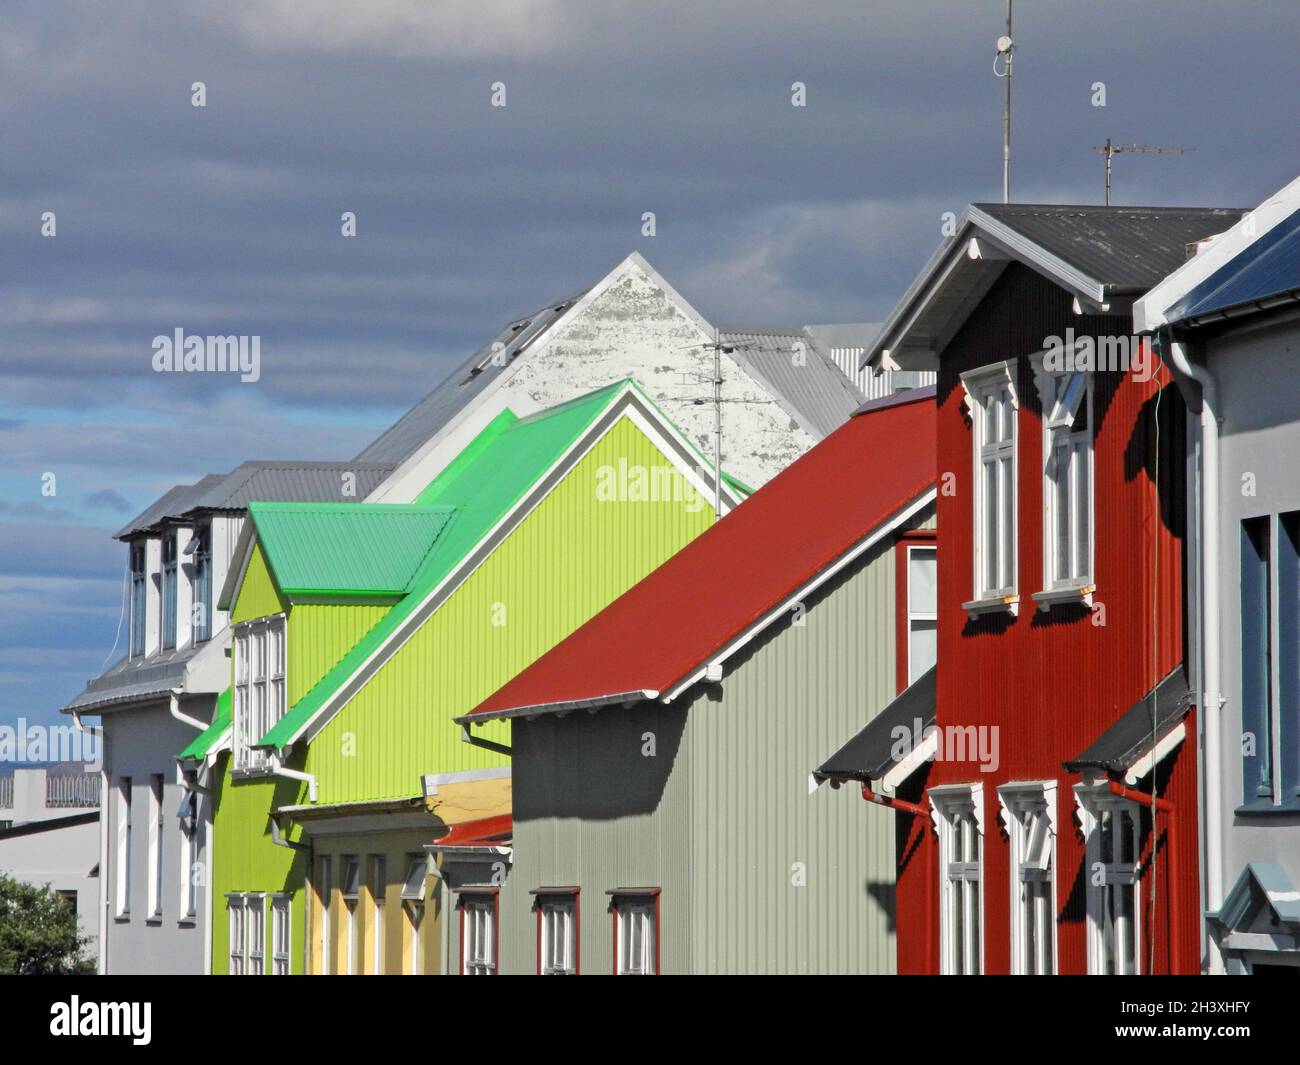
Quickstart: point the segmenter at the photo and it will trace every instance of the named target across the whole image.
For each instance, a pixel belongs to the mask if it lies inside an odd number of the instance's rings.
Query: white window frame
[[[496,975],[496,953],[498,938],[498,895],[495,891],[466,889],[458,893],[458,903],[461,913],[461,974],[466,975]]]
[[[387,866],[386,855],[370,855],[370,875],[371,910],[373,916],[372,949],[371,965],[373,974],[383,974],[385,965]]]
[[[612,901],[614,911],[616,975],[658,975],[657,953],[658,941],[658,895],[615,892]]]
[[[346,975],[357,975],[360,969],[358,906],[361,898],[362,856],[355,854],[346,854],[341,856],[343,871],[340,886],[345,909],[346,926],[344,939]]]
[[[908,685],[912,684],[933,666],[933,661],[924,669],[919,670],[913,660],[913,639],[917,623],[931,624],[935,627],[936,648],[937,652],[938,589],[937,548],[937,543],[906,545],[905,558],[907,581],[906,595]],[[934,564],[935,578],[935,609],[931,611],[920,611],[914,608],[913,599],[912,563],[914,555],[929,555]]]
[[[252,746],[286,714],[287,638],[286,616],[282,613],[235,625],[232,645],[234,650],[234,771],[243,774],[266,774],[269,770],[269,752]]]
[[[1086,865],[1084,870],[1088,920],[1088,970],[1093,975],[1140,975],[1142,971],[1142,893],[1141,884],[1142,808],[1136,803],[1116,796],[1104,785],[1079,784],[1074,789],[1085,838]],[[1121,818],[1120,827],[1128,838],[1132,861],[1116,861],[1115,850],[1121,838],[1111,831],[1111,854],[1103,853],[1102,820],[1105,813]],[[1132,943],[1132,958],[1122,957],[1118,949],[1122,928],[1110,920],[1117,899],[1125,900],[1128,913],[1127,926],[1132,934],[1123,936]],[[1113,972],[1108,969],[1108,941],[1115,943]],[[1094,883],[1100,873],[1104,883]]]
[[[1010,884],[1011,972],[1016,975],[1049,975],[1058,972],[1057,891],[1056,877],[1057,785],[1055,780],[1007,784],[999,788],[1000,818],[1010,841]],[[1030,885],[1045,884],[1045,890],[1037,891]]]
[[[972,426],[973,599],[966,606],[971,613],[989,609],[1014,609],[1018,601],[1018,418],[1020,404],[1016,375],[1016,360],[1012,359],[968,371],[961,376]],[[1000,396],[1004,390],[1007,394],[1010,433],[1007,439],[989,440],[986,405],[989,400]],[[989,501],[987,496],[985,466],[995,465],[1000,500],[1006,500],[1005,506],[1000,506],[995,531],[996,544],[987,543]],[[986,561],[990,548],[996,552],[998,578],[1004,578],[996,586],[985,580]]]
[[[1054,593],[1090,596],[1095,584],[1096,535],[1095,462],[1096,407],[1095,402],[1095,373],[1086,369],[1072,370],[1072,355],[1066,358],[1066,368],[1051,371],[1045,364],[1046,352],[1030,357],[1042,410],[1042,469],[1043,517],[1042,594],[1037,599],[1050,599]],[[1056,444],[1062,437],[1071,453],[1071,479],[1068,487],[1067,550],[1071,557],[1068,574],[1058,574],[1056,564],[1059,539]],[[1067,408],[1059,405],[1056,393],[1059,380],[1077,376],[1082,380],[1073,405]],[[1087,539],[1086,558],[1080,558],[1078,539],[1080,508],[1086,510],[1084,529]],[[1077,432],[1071,428],[1081,405],[1086,410],[1086,429]]]
[[[227,894],[228,965],[228,974],[233,976],[246,975],[247,966],[246,905],[244,895],[237,894]]]
[[[291,975],[290,959],[292,938],[292,898],[286,894],[271,895],[272,950],[270,975]]]
[[[148,849],[149,877],[147,885],[147,913],[150,920],[162,918],[163,872],[164,808],[166,780],[163,774],[151,774],[149,792],[149,828]]]
[[[196,644],[210,639],[214,629],[212,613],[213,609],[214,576],[212,544],[212,521],[197,524],[192,531],[191,611],[193,611],[191,621],[192,642]]]
[[[316,897],[321,926],[316,931],[318,937],[319,963],[319,974],[326,975],[331,973],[331,930],[332,874],[333,862],[331,856],[323,855],[316,858],[312,888]]]
[[[420,975],[423,961],[421,946],[422,927],[425,914],[425,902],[428,878],[428,856],[421,854],[412,854],[408,856],[406,875],[401,894],[410,937],[411,975]]]
[[[129,638],[129,658],[143,657],[147,652],[147,600],[148,554],[147,542],[141,538],[130,542],[129,549],[130,593]]]
[[[181,820],[179,904],[179,920],[190,921],[196,919],[198,894],[193,870],[199,861],[201,824],[199,796],[197,791],[186,792]]]
[[[940,786],[928,789],[932,820],[938,837],[939,857],[940,953],[941,972],[947,975],[976,975],[984,972],[984,936],[985,932],[983,878],[983,785],[977,783]],[[969,859],[973,849],[974,861]]]
[[[124,776],[118,779],[117,798],[116,897],[115,916],[120,919],[130,918],[131,865],[132,859],[132,777]]]
[[[180,548],[177,529],[168,527],[162,534],[160,540],[160,645],[162,650],[173,650],[178,646],[180,630],[178,612],[180,601],[179,591],[180,583]]]
[[[578,971],[578,939],[579,899],[577,893],[561,892],[539,892],[535,902],[540,918],[540,927],[538,968],[541,975],[576,975]]]

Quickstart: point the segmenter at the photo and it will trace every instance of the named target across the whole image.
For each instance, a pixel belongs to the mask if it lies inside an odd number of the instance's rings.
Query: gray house
[[[1196,501],[1194,568],[1189,611],[1195,654],[1194,681],[1203,709],[1202,838],[1205,968],[1232,973],[1300,971],[1300,385],[1300,178],[1219,237],[1198,248],[1187,263],[1134,305],[1136,331],[1156,335],[1163,359],[1175,369],[1189,402],[1193,452],[1189,457],[1190,498]]]
[[[808,771],[824,751],[839,745],[934,659],[934,391],[928,388],[873,402],[745,502],[461,720],[466,730],[495,717],[512,720],[513,864],[508,881],[463,929],[462,957],[483,958],[489,937],[501,973],[572,974],[890,972],[894,970],[893,913],[894,837],[888,823],[866,836],[854,805],[811,782]]]

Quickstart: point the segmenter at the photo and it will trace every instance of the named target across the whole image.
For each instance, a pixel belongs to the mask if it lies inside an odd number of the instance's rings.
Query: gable
[[[288,603],[279,590],[260,544],[254,540],[230,616],[231,626],[253,619],[288,612]]]

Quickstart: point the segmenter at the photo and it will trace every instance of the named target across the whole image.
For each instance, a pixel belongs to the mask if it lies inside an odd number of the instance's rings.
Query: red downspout
[[[1172,802],[1143,792],[1128,788],[1112,780],[1108,782],[1110,793],[1168,815],[1166,826],[1169,860],[1171,892],[1170,932],[1171,946],[1171,973],[1181,975],[1181,893],[1174,885],[1176,877],[1177,837],[1176,827],[1177,823],[1176,808]],[[1153,849],[1156,844],[1153,837]]]
[[[937,859],[937,847],[929,844],[924,826],[930,811],[922,805],[893,797],[879,795],[865,785],[861,788],[863,799],[922,819],[922,840],[929,854],[928,869],[930,884],[929,892],[932,896],[931,915],[938,915],[938,899],[933,893],[937,891],[938,872]],[[935,920],[926,920],[926,955],[927,963],[933,956]]]

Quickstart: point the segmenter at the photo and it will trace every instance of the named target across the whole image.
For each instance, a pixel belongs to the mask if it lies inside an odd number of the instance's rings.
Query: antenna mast
[[[1014,45],[1012,35],[1012,10],[1013,0],[1007,0],[1005,35],[999,38],[996,43],[997,52],[994,61],[994,74],[1004,80],[1003,151],[1003,203],[1010,203],[1010,157],[1012,82]],[[1002,58],[1002,67],[999,71],[998,58]]]
[[[1111,206],[1112,200],[1112,158],[1114,154],[1121,153],[1170,154],[1181,155],[1196,149],[1158,146],[1138,145],[1114,145],[1110,137],[1103,146],[1094,146],[1093,150],[1104,155],[1105,159],[1105,206]]]

